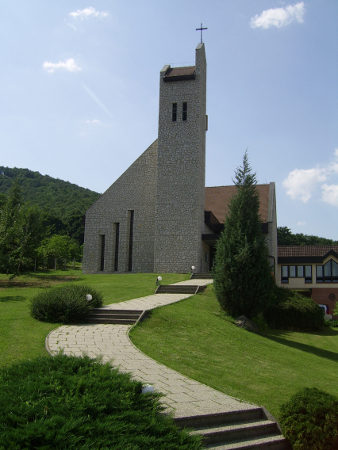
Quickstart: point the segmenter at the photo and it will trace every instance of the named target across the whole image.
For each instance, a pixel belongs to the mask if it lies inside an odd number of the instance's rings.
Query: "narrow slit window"
[[[312,266],[308,265],[310,266],[304,266],[305,272],[305,283],[312,283]]]
[[[114,265],[114,270],[115,272],[118,271],[118,262],[119,244],[119,228],[120,224],[119,223],[115,223],[115,246]]]
[[[177,103],[173,103],[172,106],[172,121],[176,121],[177,119]]]
[[[282,283],[288,283],[289,281],[289,270],[288,266],[282,266],[281,271],[282,272],[281,275],[281,279]]]
[[[182,115],[182,120],[185,121],[187,120],[187,102],[183,102]]]
[[[133,249],[133,239],[134,219],[134,211],[132,210],[128,212],[130,213],[129,220],[129,250],[128,267],[128,271],[132,272],[133,259],[132,261]]]
[[[101,252],[100,259],[100,271],[104,271],[104,266],[105,248],[105,235],[101,235],[100,238],[100,248]]]

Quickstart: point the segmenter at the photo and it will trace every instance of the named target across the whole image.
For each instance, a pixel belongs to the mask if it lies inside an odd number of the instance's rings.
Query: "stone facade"
[[[85,239],[84,245],[83,266],[83,273],[94,273],[103,272],[108,273],[117,272],[122,273],[130,271],[135,272],[154,272],[154,247],[155,203],[157,160],[157,139],[127,170],[91,207],[86,214]],[[102,249],[102,236],[104,236],[104,249]],[[133,211],[133,222],[131,225],[131,211]],[[132,236],[130,236],[131,229],[132,224]],[[118,240],[116,235],[118,230]]]
[[[219,234],[209,223],[205,223],[206,192],[210,189],[223,192],[225,188],[205,188],[205,136],[207,127],[206,104],[206,59],[204,43],[196,47],[195,66],[174,68],[167,65],[160,71],[160,90],[158,138],[99,199],[86,213],[85,235],[83,261],[83,273],[168,272],[187,273],[195,265],[195,272],[209,272],[213,259],[214,251],[213,247]],[[275,190],[274,183],[261,187],[264,210],[264,222],[268,222],[268,233],[267,238],[271,255],[277,257],[277,232]],[[212,201],[211,207],[206,209],[217,216],[217,202]],[[223,223],[225,214],[223,209],[218,223]],[[221,198],[222,208],[226,207],[226,200]]]
[[[193,265],[199,273],[202,268],[202,243],[201,238],[204,222],[205,160],[206,106],[206,62],[204,44],[199,44],[196,51],[195,79],[181,79],[180,75],[182,71],[170,81],[165,81],[166,74],[171,70],[170,66],[165,66],[160,73],[160,96],[159,119],[158,154],[157,185],[155,221],[155,254],[154,269],[158,272],[189,272]],[[173,107],[174,103],[177,108],[176,120],[173,120]],[[186,117],[183,117],[183,103],[186,103]]]

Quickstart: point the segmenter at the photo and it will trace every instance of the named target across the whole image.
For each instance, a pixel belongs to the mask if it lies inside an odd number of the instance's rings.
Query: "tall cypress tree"
[[[243,160],[243,166],[238,168],[235,172],[235,183],[237,191],[230,201],[224,225],[224,229],[217,243],[214,273],[214,287],[217,298],[222,308],[234,317],[244,315],[251,318],[264,311],[271,301],[274,282],[268,258],[268,251],[266,243],[261,231],[261,220],[259,214],[259,196],[256,186],[256,174],[252,174],[246,151]]]

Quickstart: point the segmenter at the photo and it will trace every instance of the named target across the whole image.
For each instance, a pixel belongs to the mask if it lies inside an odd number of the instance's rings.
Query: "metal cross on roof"
[[[196,31],[201,31],[201,43],[203,43],[202,38],[202,30],[207,30],[207,28],[203,28],[202,25],[202,24],[201,22],[201,27],[196,29]]]

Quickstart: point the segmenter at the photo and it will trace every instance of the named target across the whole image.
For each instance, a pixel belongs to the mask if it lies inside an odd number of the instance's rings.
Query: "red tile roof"
[[[338,254],[338,245],[330,246],[327,245],[323,246],[278,246],[278,257],[307,257],[318,256],[322,257],[332,250]]]
[[[229,186],[207,187],[205,189],[205,211],[211,211],[220,223],[224,223],[225,217],[231,197],[235,194],[237,189],[235,185]],[[268,222],[269,194],[269,184],[263,184],[261,185],[257,185],[256,187],[258,191],[260,200],[260,210],[259,210],[262,222]]]

